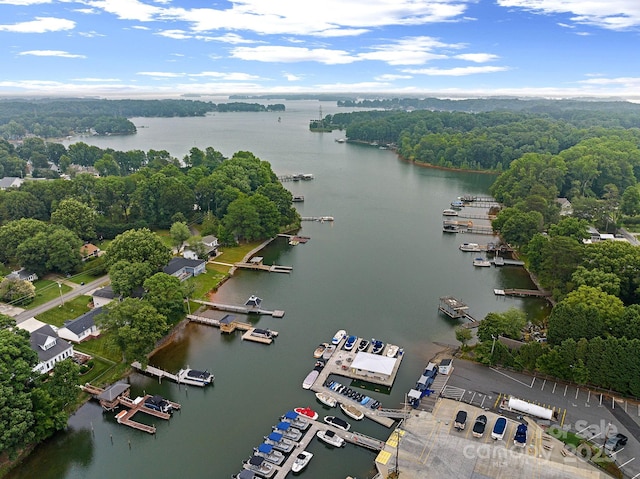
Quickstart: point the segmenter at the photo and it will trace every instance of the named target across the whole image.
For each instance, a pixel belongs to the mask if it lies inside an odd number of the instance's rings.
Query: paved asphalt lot
[[[621,432],[629,438],[627,445],[612,455],[627,478],[640,479],[640,405],[597,393],[572,385],[535,378],[531,376],[486,367],[467,361],[454,359],[454,368],[443,394],[444,396],[497,412],[500,399],[510,395],[554,410],[558,420],[550,424],[579,434],[591,439],[597,444],[603,445],[606,436],[616,432]],[[516,419],[517,414],[504,414],[512,419]]]

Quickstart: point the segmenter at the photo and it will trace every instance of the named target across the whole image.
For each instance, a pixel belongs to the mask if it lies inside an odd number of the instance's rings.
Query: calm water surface
[[[93,402],[86,404],[71,418],[68,430],[40,447],[10,478],[29,478],[227,478],[240,470],[242,463],[287,409],[309,404],[325,413],[310,392],[301,389],[301,382],[313,365],[312,353],[318,343],[329,340],[338,328],[366,338],[374,337],[402,346],[406,353],[391,394],[370,393],[388,407],[398,407],[430,357],[440,349],[434,342],[455,344],[454,322],[437,314],[438,297],[451,294],[470,304],[470,313],[476,317],[515,306],[526,309],[531,316],[543,314],[545,307],[540,301],[495,298],[493,288],[532,286],[521,268],[473,268],[473,253],[461,253],[457,247],[461,242],[487,243],[487,237],[468,235],[444,235],[441,230],[441,210],[462,193],[485,195],[494,177],[421,168],[398,160],[392,151],[334,142],[344,133],[309,133],[307,120],[318,117],[319,102],[288,102],[285,113],[231,113],[184,119],[134,119],[139,133],[131,137],[81,138],[88,143],[116,149],[165,149],[180,159],[192,148],[212,146],[228,156],[239,150],[250,151],[271,163],[275,173],[314,173],[315,180],[284,184],[295,194],[305,195],[305,203],[297,204],[302,216],[334,215],[335,223],[305,222],[301,233],[312,238],[309,243],[293,247],[278,239],[264,252],[265,262],[293,266],[292,275],[251,272],[241,272],[223,286],[215,298],[220,302],[243,303],[251,293],[262,297],[266,308],[286,310],[285,318],[251,320],[281,333],[271,347],[242,341],[239,335],[223,337],[216,328],[189,324],[175,343],[153,356],[151,363],[173,372],[184,366],[212,370],[216,376],[215,386],[205,389],[180,387],[135,374],[130,377],[132,396],[155,392],[182,404],[183,408],[168,422],[137,416],[137,420],[156,424],[158,432],[154,437],[116,424],[113,413],[105,413]],[[332,451],[314,439],[308,449],[316,455],[302,475],[311,478],[372,477],[374,453],[352,446]],[[367,421],[353,425],[358,431],[386,439],[390,430]],[[338,111],[334,104],[322,103],[324,114]]]

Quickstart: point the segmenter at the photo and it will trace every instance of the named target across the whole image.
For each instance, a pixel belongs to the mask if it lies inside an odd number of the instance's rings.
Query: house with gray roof
[[[5,190],[9,188],[15,187],[16,188],[20,187],[21,185],[24,181],[22,178],[14,177],[2,177],[4,178],[0,178],[0,190]]]
[[[11,279],[15,279],[32,282],[38,280],[38,276],[35,272],[29,271],[23,268],[13,272],[6,276],[6,278]]]
[[[95,308],[101,307],[109,303],[114,300],[116,296],[111,286],[106,286],[106,287],[95,290],[92,294],[93,303]]]
[[[48,324],[30,333],[30,342],[31,348],[38,354],[39,364],[32,370],[45,374],[52,370],[56,363],[68,358],[73,357],[73,346],[63,339],[59,338],[54,328]]]
[[[208,235],[203,237],[200,241],[204,247],[204,251],[207,257],[215,257],[217,254],[217,250],[219,245],[218,238],[213,235]],[[186,247],[182,254],[183,258],[194,259],[199,259],[196,253],[192,250]]]
[[[206,271],[206,261],[175,257],[163,269],[164,273],[174,276],[183,281],[193,276],[196,276]]]
[[[100,331],[95,322],[95,317],[103,312],[103,307],[97,307],[78,317],[76,319],[65,322],[63,327],[58,330],[58,336],[66,340],[76,343],[99,336]]]

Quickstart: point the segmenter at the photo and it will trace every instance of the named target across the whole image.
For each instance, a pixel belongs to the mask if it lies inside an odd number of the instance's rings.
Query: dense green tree
[[[206,245],[202,242],[202,238],[199,236],[195,236],[190,238],[187,242],[189,249],[195,253],[199,259],[203,259],[203,260],[207,259],[208,254]]]
[[[281,216],[275,203],[262,194],[257,193],[250,197],[250,202],[254,207],[259,218],[260,224],[260,232],[258,238],[263,238],[272,237],[278,234]]]
[[[488,314],[480,324],[477,332],[477,336],[480,341],[492,341],[493,337],[504,336],[515,339],[520,339],[524,327],[526,323],[526,314],[522,311],[511,307],[510,309],[502,313],[492,312]]]
[[[544,287],[550,289],[556,297],[560,297],[573,288],[571,281],[572,274],[582,261],[585,247],[574,238],[563,236],[554,236],[545,242],[539,241],[533,242],[528,245],[527,252],[536,258],[536,263],[531,265],[533,271],[537,274],[540,281]]]
[[[506,208],[500,212],[492,223],[494,230],[499,232],[502,237],[506,242],[515,246],[524,246],[532,239],[535,234],[542,231],[543,221],[543,215],[537,211],[523,212],[515,208]]]
[[[634,304],[640,302],[640,294],[639,290],[640,282],[640,249],[626,242],[610,241],[601,241],[590,245],[584,249],[584,256],[583,267],[590,269],[598,269],[606,273],[612,273],[620,278],[620,297],[625,304]]]
[[[48,228],[47,223],[36,219],[24,218],[26,219],[15,220],[7,223],[0,227],[0,261],[4,262],[12,260],[15,260],[18,246],[24,241],[32,237],[41,232],[45,232]]]
[[[577,287],[585,285],[597,288],[608,294],[615,296],[619,296],[620,292],[620,278],[613,273],[608,273],[596,268],[592,269],[587,269],[583,266],[578,266],[572,275],[572,283]]]
[[[47,390],[55,402],[55,407],[61,409],[74,404],[79,394],[78,384],[79,382],[79,366],[69,358],[59,362],[54,366],[53,373],[50,378],[45,384]]]
[[[260,220],[257,210],[248,197],[241,197],[230,204],[224,220],[224,224],[226,229],[234,234],[238,239],[250,241],[260,238],[263,232],[261,227]]]
[[[78,201],[72,198],[68,198],[61,201],[51,215],[51,223],[61,225],[73,232],[80,238],[84,240],[90,240],[96,238],[95,227],[97,216],[96,211],[85,204]]]
[[[551,237],[560,236],[570,237],[575,239],[580,242],[584,239],[590,238],[587,230],[588,226],[588,222],[586,220],[572,217],[564,217],[558,222],[549,226],[548,232]]]
[[[131,262],[125,260],[121,260],[113,264],[109,269],[109,275],[112,288],[115,294],[122,295],[126,297],[131,296],[135,289],[143,285],[146,280],[154,274],[154,270],[149,263]]]
[[[123,354],[123,359],[129,362],[138,361],[145,366],[148,361],[147,355],[154,349],[156,344],[168,331],[168,327],[166,317],[159,313],[149,302],[131,298],[127,298],[120,302],[114,302],[106,306],[107,312],[99,320],[103,329],[112,333],[115,342]]]
[[[47,219],[46,211],[44,204],[33,195],[25,191],[8,191],[1,197],[0,208],[0,219],[4,222],[22,219],[23,218],[30,218],[43,220]]]
[[[0,283],[0,300],[7,303],[20,306],[28,304],[35,298],[35,288],[31,282],[25,280],[21,280],[17,278],[4,278]]]
[[[46,240],[50,243],[47,256],[46,265],[47,269],[65,274],[75,272],[82,263],[80,249],[83,243],[72,231],[62,227],[53,227]]]
[[[626,187],[622,195],[620,207],[623,214],[630,216],[635,216],[640,214],[640,189],[637,185]]]
[[[170,323],[176,322],[182,318],[184,314],[184,298],[180,280],[174,276],[159,272],[144,281],[144,288],[146,292],[144,299],[154,306],[158,312],[166,317]]]
[[[455,332],[456,340],[460,342],[463,350],[466,348],[467,344],[472,338],[472,333],[470,329],[461,326],[455,328]]]
[[[127,231],[118,236],[109,244],[106,254],[106,264],[109,267],[121,260],[133,263],[148,263],[153,272],[157,272],[171,260],[171,251],[163,244],[161,239],[157,235],[146,228]]]
[[[101,177],[112,176],[116,176],[120,174],[120,167],[111,154],[104,154],[101,158],[96,161],[94,165],[98,171]]]
[[[174,245],[179,253],[181,251],[185,241],[192,235],[186,223],[178,221],[172,224],[170,230],[170,234],[173,245]]]

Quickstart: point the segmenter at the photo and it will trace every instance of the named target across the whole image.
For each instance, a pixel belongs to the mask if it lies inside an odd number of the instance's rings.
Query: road
[[[70,291],[62,295],[62,301],[65,302],[87,293],[95,289],[109,284],[109,278],[107,274],[91,282],[84,285],[79,285]],[[34,308],[23,311],[14,317],[17,324],[43,313],[52,308],[60,305],[61,301],[60,296],[48,302]]]

